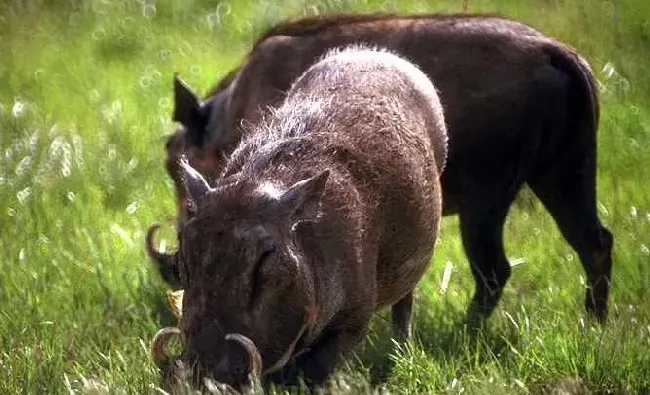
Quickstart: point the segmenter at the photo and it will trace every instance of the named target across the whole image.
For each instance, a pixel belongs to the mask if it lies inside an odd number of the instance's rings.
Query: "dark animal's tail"
[[[587,61],[573,50],[561,44],[556,43],[547,47],[547,52],[551,59],[551,65],[555,68],[567,74],[570,77],[572,88],[570,95],[571,102],[570,106],[572,111],[576,111],[578,113],[572,113],[570,119],[576,120],[577,125],[570,125],[578,128],[582,139],[586,138],[592,140],[587,136],[592,136],[595,142],[600,115],[598,89],[597,82],[590,66]]]

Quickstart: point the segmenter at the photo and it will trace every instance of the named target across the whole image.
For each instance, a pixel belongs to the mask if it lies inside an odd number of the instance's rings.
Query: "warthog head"
[[[187,197],[189,218],[178,226],[179,249],[175,254],[163,257],[178,268],[181,285],[184,290],[180,328],[163,328],[154,339],[154,357],[166,375],[191,376],[195,385],[210,382],[224,383],[239,388],[246,385],[250,375],[259,378],[284,366],[300,348],[300,342],[315,318],[315,303],[311,276],[300,248],[300,234],[311,219],[317,216],[320,198],[329,174],[329,170],[285,188],[244,178],[239,180],[223,179],[214,188],[183,158],[179,163]],[[185,348],[180,360],[170,360],[163,351],[166,343],[174,335],[182,335]]]

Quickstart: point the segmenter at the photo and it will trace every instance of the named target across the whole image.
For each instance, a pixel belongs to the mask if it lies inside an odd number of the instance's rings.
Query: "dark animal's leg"
[[[613,236],[609,230],[603,226],[597,215],[595,192],[595,165],[585,165],[573,167],[570,162],[565,166],[559,166],[556,174],[538,176],[528,182],[530,186],[554,218],[565,239],[569,242],[580,258],[586,274],[588,286],[585,304],[586,310],[602,322],[606,320],[608,312],[608,300],[611,281]]]
[[[480,325],[492,312],[496,306],[501,296],[505,285],[511,274],[511,268],[505,254],[503,243],[503,227],[511,200],[510,198],[501,202],[500,207],[488,210],[481,204],[470,205],[461,212],[460,221],[463,244],[469,260],[471,269],[475,279],[475,293],[468,310],[468,317],[472,328]]]
[[[412,339],[412,333],[411,322],[412,312],[413,296],[412,292],[410,292],[392,306],[392,321],[394,334],[400,342],[406,341]]]

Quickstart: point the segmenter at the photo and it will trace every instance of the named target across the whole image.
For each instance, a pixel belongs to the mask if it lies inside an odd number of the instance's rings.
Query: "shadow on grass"
[[[425,310],[414,316],[414,340],[408,347],[418,347],[428,358],[441,364],[456,361],[454,365],[464,367],[456,374],[462,374],[464,369],[471,370],[477,366],[491,361],[508,350],[509,336],[489,326],[489,319],[484,326],[476,330],[468,329],[465,312],[450,306],[428,306],[424,305],[420,310]],[[372,386],[377,386],[387,383],[392,375],[395,365],[395,360],[408,351],[393,340],[393,335],[390,323],[390,312],[383,312],[373,319],[370,332],[365,342],[355,354],[356,364],[367,370]]]

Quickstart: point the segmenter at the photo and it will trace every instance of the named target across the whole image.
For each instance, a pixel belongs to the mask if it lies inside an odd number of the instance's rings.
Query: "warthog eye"
[[[272,258],[276,250],[275,246],[269,246],[269,248],[263,251],[260,255],[257,261],[253,270],[252,285],[252,297],[251,302],[254,302],[261,293],[264,281],[264,267]]]
[[[180,236],[179,241],[179,249],[178,258],[177,262],[179,275],[181,283],[184,287],[187,287],[189,283],[189,270],[187,262],[188,256],[187,258],[187,253],[185,246],[184,238]]]
[[[178,268],[179,276],[181,283],[184,287],[187,287],[189,283],[189,274],[187,265],[181,254],[179,258],[177,264],[178,264]]]

